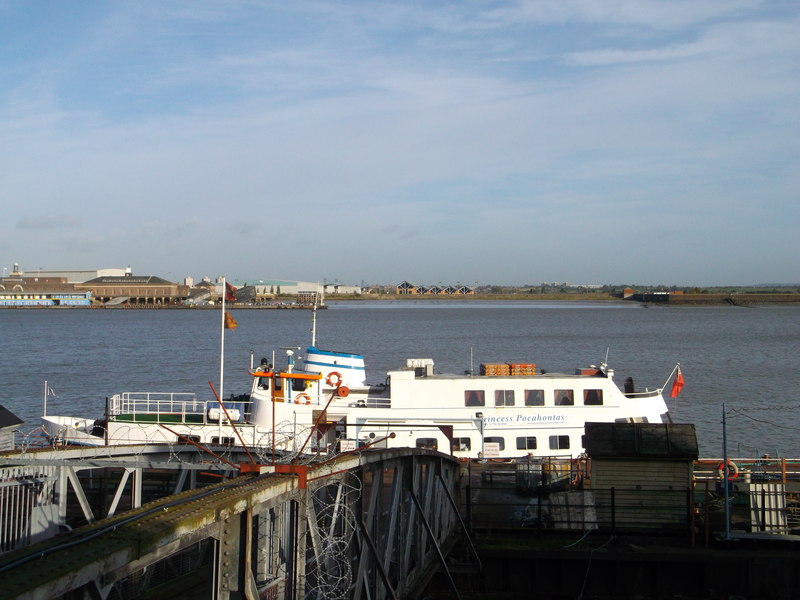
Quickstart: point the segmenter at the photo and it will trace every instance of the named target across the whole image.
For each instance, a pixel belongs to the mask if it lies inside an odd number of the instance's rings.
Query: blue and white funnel
[[[321,373],[324,381],[331,372],[338,372],[342,378],[342,385],[349,387],[363,387],[366,383],[366,377],[364,360],[362,355],[322,350],[310,345],[306,350],[304,365],[304,370],[308,372]]]

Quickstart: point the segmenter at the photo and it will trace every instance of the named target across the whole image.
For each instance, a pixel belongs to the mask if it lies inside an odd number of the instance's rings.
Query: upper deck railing
[[[182,422],[181,423],[205,424],[210,421],[216,422],[220,419],[226,420],[225,414],[217,401],[202,401],[197,399],[194,393],[154,392],[125,392],[112,396],[109,400],[108,416],[110,420],[125,421],[144,421],[158,423]],[[226,401],[225,406],[232,421],[241,421],[245,415],[250,412],[250,402]]]

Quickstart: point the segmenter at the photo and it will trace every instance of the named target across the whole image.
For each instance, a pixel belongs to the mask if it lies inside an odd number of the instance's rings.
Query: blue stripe
[[[320,354],[326,356],[337,356],[354,358],[363,359],[363,355],[345,353],[341,352],[337,352],[331,351],[321,350],[315,347],[308,347],[305,353],[315,353]]]
[[[336,370],[351,369],[364,370],[364,367],[360,366],[355,366],[343,365],[328,363],[317,362],[305,360],[304,363],[306,366],[310,365],[314,365],[324,367],[328,367]]]

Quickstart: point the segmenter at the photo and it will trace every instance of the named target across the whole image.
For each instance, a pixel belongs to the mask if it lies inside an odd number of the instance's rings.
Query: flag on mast
[[[228,302],[236,302],[236,292],[238,289],[226,282],[225,283],[225,300]]]
[[[235,320],[231,314],[226,311],[225,314],[225,323],[224,327],[227,329],[235,329],[238,325],[238,324]]]
[[[673,382],[670,394],[670,398],[676,398],[681,392],[684,386],[684,378],[681,371],[680,367],[678,367],[676,376]]]
[[[52,387],[48,385],[47,384],[46,392],[46,396],[56,396],[56,394]]]

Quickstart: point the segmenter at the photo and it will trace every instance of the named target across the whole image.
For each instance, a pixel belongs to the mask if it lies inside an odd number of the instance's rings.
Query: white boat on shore
[[[199,400],[192,394],[158,393],[122,393],[109,398],[103,418],[91,419],[62,416],[42,416],[43,430],[54,443],[93,445],[191,442],[203,445],[245,445],[265,453],[269,449],[292,452],[341,452],[371,445],[379,447],[416,447],[434,449],[462,458],[508,458],[528,456],[576,457],[584,451],[582,436],[586,422],[669,422],[669,414],[660,388],[636,392],[630,377],[621,390],[606,364],[577,370],[571,374],[537,372],[534,364],[483,363],[479,374],[437,374],[433,360],[426,358],[409,358],[403,367],[388,372],[384,383],[368,385],[362,355],[318,349],[312,342],[298,364],[289,349],[285,367],[275,368],[266,359],[250,370],[253,380],[249,393],[227,398],[224,402]]]

